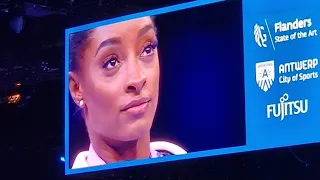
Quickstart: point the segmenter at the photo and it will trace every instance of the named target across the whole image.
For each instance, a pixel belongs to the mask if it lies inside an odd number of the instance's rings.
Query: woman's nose
[[[128,93],[140,94],[140,93],[146,82],[146,78],[147,79],[145,75],[141,70],[141,69],[136,61],[135,63],[131,63],[130,67],[128,69],[128,80],[125,87],[125,91]]]

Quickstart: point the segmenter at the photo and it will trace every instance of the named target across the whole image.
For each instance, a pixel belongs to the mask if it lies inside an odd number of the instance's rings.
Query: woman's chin
[[[126,132],[122,132],[127,135],[126,136],[124,139],[126,139],[126,141],[131,141],[139,139],[145,136],[149,136],[150,134],[151,124],[146,124],[142,125],[139,123],[140,124],[132,125],[131,126],[127,128]]]

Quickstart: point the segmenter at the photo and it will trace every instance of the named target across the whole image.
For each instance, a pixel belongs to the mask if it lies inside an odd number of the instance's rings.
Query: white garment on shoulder
[[[73,164],[72,169],[84,168],[94,166],[98,166],[107,164],[97,155],[91,144],[90,145],[89,150],[87,151],[80,152],[77,156]],[[163,141],[158,141],[154,142],[150,142],[150,150],[151,158],[154,158],[161,157],[158,151],[166,151],[172,154],[177,155],[186,154],[187,152],[182,148],[175,144]]]

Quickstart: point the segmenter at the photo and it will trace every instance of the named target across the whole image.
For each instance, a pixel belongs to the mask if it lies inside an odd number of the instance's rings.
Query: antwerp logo
[[[274,61],[273,60],[269,61],[256,63],[256,81],[259,87],[265,92],[267,92],[271,87],[273,83],[275,76]]]
[[[254,31],[255,41],[259,47],[263,47],[266,48],[267,46],[266,42],[267,40],[267,35],[262,33],[263,30],[264,32],[264,28],[263,26],[259,26],[257,23],[254,27]]]

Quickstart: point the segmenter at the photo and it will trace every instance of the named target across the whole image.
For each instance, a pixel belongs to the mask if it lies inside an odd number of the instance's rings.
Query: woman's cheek
[[[160,71],[159,67],[158,60],[156,61],[151,73],[150,74],[151,78],[152,76],[152,84],[154,88],[158,89],[159,87],[160,75]]]

